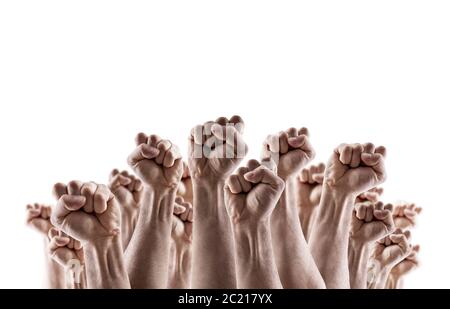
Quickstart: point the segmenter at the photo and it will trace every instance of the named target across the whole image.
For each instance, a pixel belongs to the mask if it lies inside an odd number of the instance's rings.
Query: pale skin
[[[177,196],[180,196],[184,201],[190,203],[192,206],[193,202],[193,192],[192,181],[187,163],[183,162],[183,174],[178,189]]]
[[[297,204],[299,207],[299,217],[304,235],[306,240],[308,240],[310,235],[320,201],[325,168],[325,164],[321,163],[319,164],[306,167],[302,169],[298,177],[298,191]]]
[[[422,208],[418,207],[414,204],[399,204],[401,205],[396,205],[394,209],[394,221],[397,228],[404,229],[410,229],[416,226],[417,216],[422,212]]]
[[[350,235],[349,242],[349,261],[350,283],[352,289],[367,289],[367,273],[370,251],[375,241],[377,241],[387,236],[395,230],[392,214],[393,208],[392,204],[385,205],[381,202],[372,203],[367,201],[362,203],[357,203],[353,212]]]
[[[277,206],[272,214],[271,221],[271,232],[275,257],[280,278],[284,288],[325,288],[325,284],[312,256],[302,230],[299,218],[299,214],[296,200],[296,196],[298,191],[296,178],[303,167],[314,158],[315,153],[310,143],[308,135],[308,130],[304,128],[299,129],[291,128],[276,135],[271,135],[266,138],[262,154],[263,162],[270,162],[276,164],[278,176],[285,182],[285,187]]]
[[[168,285],[169,263],[173,213],[177,189],[183,173],[183,166],[178,148],[169,141],[162,139],[156,135],[147,135],[143,133],[139,133],[136,138],[136,148],[128,158],[129,165],[142,182],[144,195],[135,229],[125,253],[127,269],[130,277],[131,287],[136,288],[166,288]]]
[[[391,289],[399,289],[403,287],[403,281],[404,277],[419,267],[418,254],[420,250],[420,245],[414,245],[412,249],[411,253],[403,260],[392,268],[386,287],[386,288]]]
[[[103,288],[131,288],[125,267],[120,229],[121,219],[120,208],[116,199],[107,186],[90,182],[71,181],[66,185],[59,183],[54,186],[54,194],[58,201],[52,213],[51,221],[55,227],[74,239],[78,240],[83,248],[86,271],[87,287],[92,289]]]
[[[80,242],[72,238],[66,234],[54,228],[50,229],[48,236],[50,240],[49,247],[49,253],[52,259],[60,265],[64,270],[67,287],[73,289],[86,289],[86,276],[84,266],[84,253]]]
[[[273,252],[270,230],[270,221],[271,215],[284,189],[284,181],[273,172],[255,160],[250,160],[246,167],[239,168],[236,174],[229,176],[225,190],[226,205],[233,224],[233,231],[236,247],[237,283],[237,288],[252,289],[278,289],[282,288],[281,282],[278,273]]]
[[[172,232],[171,249],[169,269],[169,282],[168,287],[175,289],[189,289],[191,285],[192,269],[192,243],[193,221],[193,208],[191,204],[187,202],[186,203],[182,197],[177,197],[175,202],[172,225]]]
[[[386,178],[384,163],[386,150],[383,146],[375,147],[372,143],[362,144],[342,144],[335,149],[326,167],[323,189],[316,222],[311,233],[310,242],[311,251],[328,288],[350,288],[350,279],[348,265],[348,244],[353,208],[357,196],[366,191],[384,182]]]
[[[108,187],[115,196],[121,209],[121,227],[122,245],[125,251],[129,243],[135,229],[139,213],[139,210],[143,201],[143,187],[142,182],[133,175],[125,171],[121,171],[114,169],[110,174]]]
[[[402,231],[398,229],[386,237],[382,240],[377,242],[373,251],[372,260],[373,263],[371,271],[372,273],[369,282],[369,288],[374,289],[383,289],[385,288],[390,274],[394,267],[411,254],[413,249],[409,243],[410,234],[409,231],[402,232]]]
[[[48,249],[49,243],[48,234],[50,230],[53,226],[50,221],[51,211],[51,206],[36,203],[34,204],[30,204],[26,206],[26,224],[31,228],[36,231],[42,236],[44,240],[45,252],[45,259],[47,274],[45,285],[49,288],[54,289],[62,289],[66,288],[66,284],[64,275],[64,271],[59,264],[52,259],[48,254]]]
[[[193,204],[195,223],[193,233],[193,263],[192,288],[220,288],[231,289],[236,287],[235,251],[230,219],[227,213],[224,200],[224,186],[226,180],[238,166],[247,152],[247,147],[242,138],[244,124],[242,119],[238,116],[234,116],[229,119],[221,117],[215,121],[211,121],[193,128],[189,138],[189,155],[188,164],[193,186]]]

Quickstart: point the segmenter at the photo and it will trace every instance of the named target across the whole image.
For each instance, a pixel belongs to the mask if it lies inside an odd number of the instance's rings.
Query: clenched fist
[[[355,205],[355,209],[353,215],[351,232],[350,233],[352,239],[363,243],[366,243],[382,239],[393,232],[395,228],[392,215],[393,206],[390,204],[385,205],[381,202],[374,203],[368,202],[360,203]]]
[[[383,268],[391,269],[405,258],[411,253],[412,249],[411,245],[409,244],[410,232],[408,231],[402,232],[399,228],[391,234],[376,243],[372,257],[374,261],[378,263]]]
[[[272,211],[275,207],[284,189],[284,181],[272,171],[255,160],[250,160],[246,167],[239,168],[236,174],[230,176],[225,187],[225,199],[228,211],[233,223],[238,225],[242,222],[255,223],[269,218]]]
[[[56,206],[52,212],[51,221],[55,227],[82,243],[89,243],[114,236],[120,233],[121,218],[120,209],[116,199],[107,186],[90,182],[71,181],[66,185],[59,183],[54,186],[53,192],[58,201]]]
[[[418,215],[422,212],[422,208],[418,207],[414,204],[399,204],[401,205],[396,205],[394,208],[393,217],[394,215],[394,221],[397,228],[405,229],[409,229],[415,227],[417,219],[417,215]]]
[[[27,225],[37,231],[42,235],[47,236],[48,232],[53,227],[50,221],[51,211],[51,207],[41,204],[36,203],[34,204],[28,204],[26,207],[26,221]]]
[[[183,198],[177,197],[175,201],[174,212],[174,217],[172,221],[172,239],[178,247],[183,246],[188,246],[191,244],[192,240],[193,209],[191,203],[185,202]]]
[[[177,146],[172,144],[169,140],[164,140],[156,135],[152,135],[148,136],[143,133],[139,133],[136,137],[135,141],[137,146],[133,152],[128,156],[128,163],[145,185],[150,187],[155,190],[163,191],[167,189],[176,189],[183,173],[183,167],[180,153]]]
[[[387,177],[384,164],[386,154],[386,150],[384,146],[375,147],[371,142],[363,145],[359,144],[341,144],[334,152],[328,163],[325,175],[325,180],[328,185],[337,189],[342,192],[358,195],[377,186],[385,181]]]
[[[269,135],[264,142],[263,146],[262,157],[262,161],[273,160],[277,166],[277,172],[280,177],[285,180],[289,177],[298,175],[302,167],[303,167],[315,157],[315,152],[309,141],[309,133],[307,128],[295,129],[297,128],[292,128],[275,135]]]
[[[210,121],[192,128],[189,140],[189,159],[188,163],[191,176],[194,181],[200,179],[217,180],[223,180],[230,175],[242,160],[248,151],[248,147],[243,140],[242,135],[244,127],[244,123],[240,116],[234,116],[229,119],[221,117],[214,121]]]

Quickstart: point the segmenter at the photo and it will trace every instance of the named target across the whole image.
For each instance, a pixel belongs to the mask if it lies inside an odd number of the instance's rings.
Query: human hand
[[[51,206],[47,206],[42,204],[34,203],[36,204],[28,204],[26,207],[26,224],[30,227],[39,232],[41,235],[46,236],[52,227],[50,220],[51,212]]]
[[[395,206],[393,215],[394,217],[394,221],[397,228],[404,229],[409,229],[416,226],[417,216],[418,215],[422,212],[422,208],[418,207],[414,204],[401,204]]]

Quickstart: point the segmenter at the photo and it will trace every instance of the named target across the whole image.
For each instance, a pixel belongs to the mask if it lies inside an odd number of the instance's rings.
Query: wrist
[[[224,196],[224,192],[225,180],[220,181],[206,182],[193,182],[193,195],[194,217],[202,222],[201,224],[205,226],[209,222],[217,225],[217,221],[229,220],[225,207]]]
[[[144,186],[143,206],[140,209],[139,220],[145,220],[149,222],[167,222],[172,220],[174,203],[175,203],[176,194],[177,190],[173,188],[166,190],[160,191],[148,186]]]

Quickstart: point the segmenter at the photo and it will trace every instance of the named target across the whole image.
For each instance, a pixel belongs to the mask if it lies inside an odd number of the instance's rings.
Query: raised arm
[[[343,144],[336,148],[327,164],[322,194],[316,221],[309,242],[314,258],[325,281],[327,288],[350,288],[350,282],[348,264],[348,245],[352,214],[356,197],[360,194],[382,183],[387,178],[384,166],[385,147],[376,147],[371,143],[363,145],[359,144]]]
[[[127,269],[130,277],[131,287],[136,288],[166,288],[168,284],[169,262],[173,211],[177,188],[183,172],[181,157],[177,147],[167,140],[162,139],[156,135],[147,136],[141,132],[136,138],[137,147],[128,158],[128,162],[142,182],[144,187],[144,198],[137,223],[125,254]]]
[[[381,202],[373,203],[371,202],[357,203],[353,212],[351,229],[349,241],[349,262],[350,284],[352,289],[367,289],[367,276],[368,264],[371,251],[375,242],[385,237],[394,231],[395,228],[392,216],[393,205],[389,204],[385,205]]]
[[[229,177],[225,191],[227,208],[233,223],[233,229],[236,248],[237,278],[237,287],[249,289],[275,289],[282,288],[274,257],[270,232],[270,220],[272,212],[276,205],[284,188],[284,182],[274,172],[259,164],[256,160],[250,160],[246,166],[238,169],[237,174]]]
[[[86,269],[87,287],[95,289],[102,288],[130,288],[128,277],[124,263],[122,244],[120,233],[120,209],[114,196],[105,185],[99,185],[91,182],[87,183],[72,180],[68,185],[58,184],[54,185],[54,193],[58,200],[57,204],[52,212],[51,221],[55,227],[71,237],[79,241],[84,250],[84,256]]]
[[[262,156],[264,162],[268,162],[276,164],[278,176],[284,180],[285,184],[285,189],[282,194],[280,199],[278,205],[273,212],[271,220],[271,232],[276,262],[281,281],[284,288],[324,288],[325,286],[322,278],[311,254],[300,224],[298,208],[296,198],[298,190],[297,177],[302,167],[314,158],[315,153],[309,141],[308,132],[306,128],[299,129],[293,128],[275,135],[271,135],[265,140]]]
[[[235,249],[230,220],[227,213],[224,201],[224,187],[226,178],[234,171],[247,152],[247,148],[241,136],[244,124],[240,116],[234,116],[230,119],[223,117],[217,119],[195,127],[191,132],[189,140],[189,159],[188,163],[193,186],[193,203],[195,223],[193,233],[193,261],[192,288],[236,288]]]

